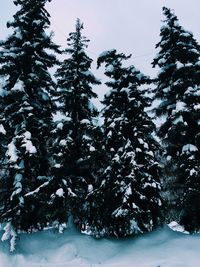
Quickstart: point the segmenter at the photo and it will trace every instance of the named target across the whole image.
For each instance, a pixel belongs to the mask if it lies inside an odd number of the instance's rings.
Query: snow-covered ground
[[[200,267],[200,235],[189,235],[178,232],[180,228],[176,228],[176,225],[172,224],[173,228],[178,231],[173,231],[167,226],[150,234],[146,234],[140,237],[121,240],[105,239],[95,240],[94,238],[79,233],[73,228],[66,230],[64,234],[59,234],[51,230],[30,234],[22,234],[18,243],[17,249],[15,253],[9,253],[9,247],[7,242],[0,243],[0,267]]]

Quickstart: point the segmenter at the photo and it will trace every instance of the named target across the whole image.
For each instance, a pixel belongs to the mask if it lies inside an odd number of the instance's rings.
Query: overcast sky
[[[155,49],[155,45],[159,40],[159,33],[163,18],[162,11],[162,6],[166,6],[172,8],[175,12],[179,19],[180,24],[194,33],[195,38],[200,42],[200,0],[52,0],[52,2],[47,4],[47,8],[50,13],[52,23],[51,28],[55,33],[55,41],[62,46],[66,46],[66,38],[71,31],[74,31],[74,25],[77,17],[83,21],[85,29],[84,33],[91,41],[88,48],[88,53],[94,60],[102,51],[115,48],[120,52],[131,53],[133,56],[131,64],[133,64],[146,74],[154,76],[155,72],[151,67],[151,62],[156,53]],[[8,33],[6,26],[6,22],[11,19],[16,10],[12,0],[1,0],[0,13],[0,21],[1,25],[0,32],[0,39],[4,39]]]

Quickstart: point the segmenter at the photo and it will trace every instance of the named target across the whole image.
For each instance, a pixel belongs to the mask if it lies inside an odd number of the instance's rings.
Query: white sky
[[[47,4],[47,8],[51,15],[51,28],[55,33],[55,41],[66,48],[66,38],[71,31],[74,31],[75,18],[79,17],[85,25],[84,33],[90,40],[88,51],[88,55],[95,60],[100,53],[105,50],[116,48],[119,52],[132,53],[133,57],[130,63],[133,64],[146,74],[153,76],[157,72],[151,68],[151,61],[156,53],[155,49],[155,45],[159,40],[159,35],[161,24],[163,18],[162,11],[162,6],[166,6],[174,9],[180,23],[185,29],[193,32],[196,39],[200,42],[200,0],[52,0],[52,2]],[[12,0],[1,0],[0,13],[0,21],[1,25],[0,32],[0,39],[4,39],[7,35],[6,22],[11,19],[16,10]],[[98,89],[101,98],[106,89]],[[100,77],[103,74],[99,73]],[[94,72],[98,75],[98,72]]]

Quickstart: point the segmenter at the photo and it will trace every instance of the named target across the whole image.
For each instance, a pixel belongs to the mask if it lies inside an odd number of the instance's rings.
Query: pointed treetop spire
[[[76,31],[81,31],[79,30],[84,29],[83,24],[79,18],[77,18],[76,21]]]
[[[178,21],[178,19],[176,15],[175,14],[172,9],[165,7],[163,7],[163,13],[166,17],[168,19],[164,21],[170,20],[177,21]]]

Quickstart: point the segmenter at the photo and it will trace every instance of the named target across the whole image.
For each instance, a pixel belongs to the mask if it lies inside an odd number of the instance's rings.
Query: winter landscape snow
[[[140,40],[140,44],[146,44],[142,29],[139,21],[124,23],[130,25],[137,24],[138,31],[126,29],[126,36],[120,35],[120,31],[112,29],[109,39],[115,34],[118,39],[109,49],[109,42],[96,54],[87,49],[91,39],[98,46],[99,41],[94,34],[101,30],[97,26],[90,37],[86,32],[81,18],[77,18],[72,33],[65,32],[65,46],[60,46],[51,30],[51,23],[55,23],[47,7],[51,0],[11,0],[17,9],[12,20],[7,22],[8,37],[0,42],[0,267],[199,267],[200,223],[200,46],[195,36],[185,28],[173,8],[166,6],[162,7],[163,18],[159,36],[160,42],[156,39],[154,52],[138,56],[133,54],[135,39]],[[149,64],[159,73],[153,77],[141,72],[135,61],[136,57],[145,59],[145,67]],[[146,19],[146,25],[151,26],[144,35],[153,34],[153,28],[142,11],[141,17]],[[120,40],[129,44],[130,53],[120,45]],[[102,101],[100,92],[103,88],[107,91]],[[153,5],[149,10],[145,7],[153,18]],[[70,13],[66,4],[61,8],[66,9],[66,14]],[[113,21],[104,28],[115,26]],[[59,0],[53,2],[60,6]],[[136,17],[131,13],[131,19]]]
[[[152,233],[146,234],[139,237],[123,239],[124,240],[108,239],[95,239],[89,236],[81,234],[72,226],[62,234],[58,234],[53,230],[49,230],[37,233],[27,234],[21,234],[18,241],[18,247],[14,253],[9,253],[8,242],[0,243],[0,266],[3,267],[198,267],[200,262],[199,255],[200,239],[198,234],[188,235],[183,233],[183,229],[179,226],[172,224],[173,229],[179,231],[174,231],[167,226]]]

